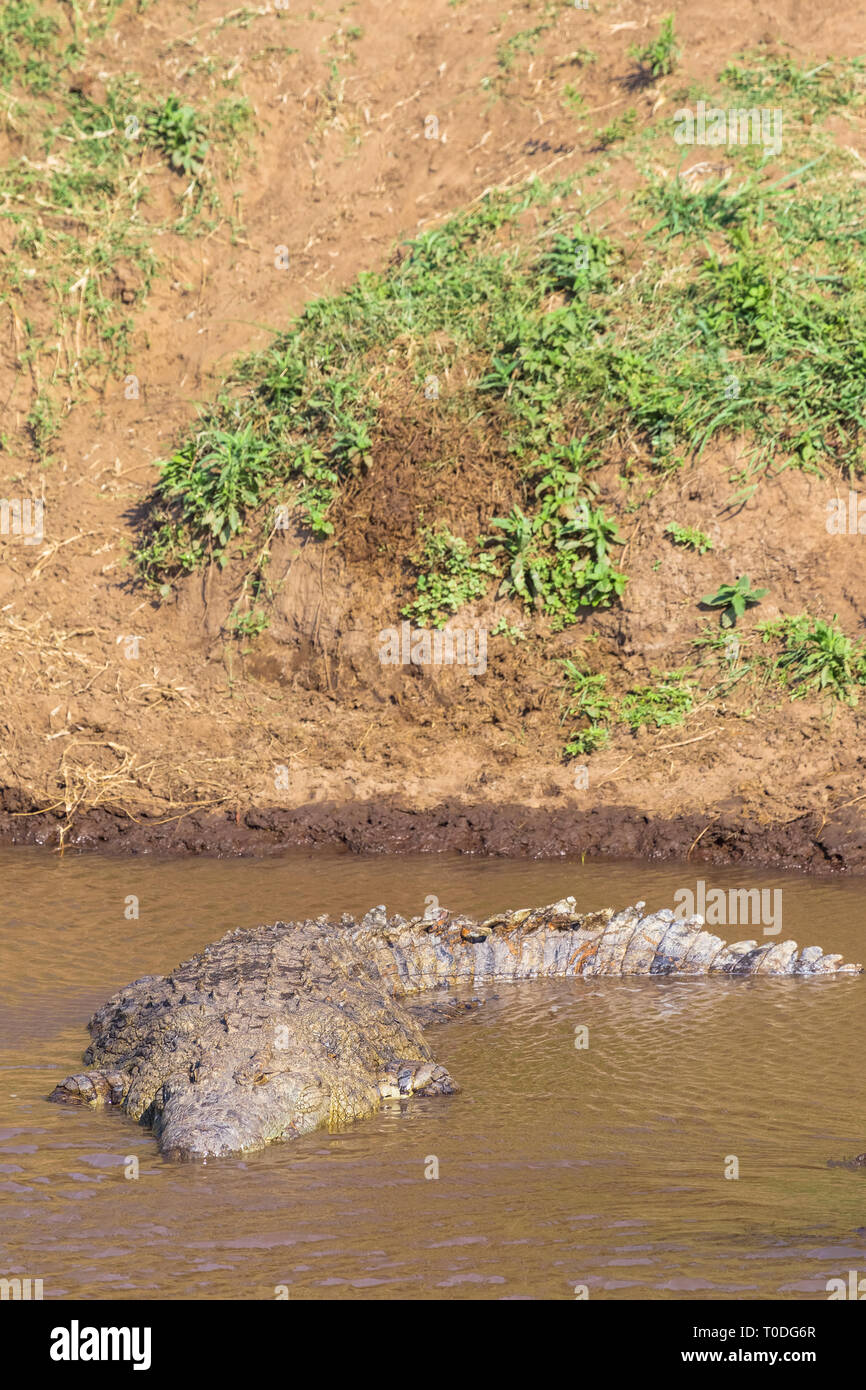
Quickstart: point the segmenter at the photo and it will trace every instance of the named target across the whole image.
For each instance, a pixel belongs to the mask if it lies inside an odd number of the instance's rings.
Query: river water
[[[827,1280],[866,1272],[866,1173],[827,1167],[827,1162],[866,1149],[863,1062],[866,1051],[866,977],[806,980],[644,979],[522,983],[485,991],[483,1009],[428,1032],[435,1051],[463,1088],[456,1097],[398,1102],[340,1133],[320,1133],[243,1158],[177,1165],[161,1158],[150,1135],[122,1114],[50,1106],[44,1099],[56,1081],[80,1068],[89,1014],[116,989],[141,974],[165,972],[231,927],[367,908],[380,902],[407,915],[423,913],[426,896],[470,914],[548,903],[570,892],[586,910],[645,899],[651,908],[674,905],[673,892],[704,878],[709,887],[782,889],[782,935],[858,960],[866,958],[866,882],[640,863],[518,862],[444,855],[392,858],[297,853],[263,861],[125,859],[0,850],[0,1275],[43,1279],[44,1298],[297,1299],[573,1299],[585,1289],[591,1299],[825,1299]],[[728,941],[761,936],[762,928],[717,928]],[[138,920],[125,917],[131,894],[138,898]]]

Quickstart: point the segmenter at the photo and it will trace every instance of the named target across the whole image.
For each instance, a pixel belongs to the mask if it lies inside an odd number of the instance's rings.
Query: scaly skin
[[[357,924],[352,918],[285,923],[232,932],[164,977],[144,977],[117,993],[90,1020],[91,1043],[83,1060],[94,1069],[68,1078],[49,1097],[60,1102],[122,1105],[131,1117],[152,1126],[163,1153],[187,1159],[248,1151],[325,1126],[334,1127],[376,1112],[383,1097],[450,1094],[457,1090],[446,1069],[434,1061],[420,1027],[465,1006],[457,1001],[414,1003],[415,994],[524,979],[628,974],[749,976],[857,974],[863,969],[813,947],[800,952],[794,942],[726,944],[703,928],[702,918],[682,920],[669,911],[643,916],[643,902],[618,913],[579,914],[571,897],[545,908],[508,912],[481,922],[444,912],[407,921],[376,907]]]

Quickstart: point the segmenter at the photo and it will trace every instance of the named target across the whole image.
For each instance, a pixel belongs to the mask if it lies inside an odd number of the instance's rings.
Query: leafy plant
[[[606,149],[615,143],[626,139],[633,131],[637,122],[637,111],[633,108],[628,108],[621,116],[617,117],[606,126],[599,130],[597,136],[600,149]]]
[[[694,683],[686,678],[683,672],[674,671],[666,673],[655,685],[636,687],[628,692],[622,701],[619,713],[621,722],[627,723],[635,733],[643,726],[665,727],[680,725],[693,707],[694,699]]]
[[[339,471],[346,472],[354,472],[369,466],[372,443],[367,424],[342,415],[338,419],[338,427],[335,433],[332,445],[332,458]]]
[[[659,33],[655,39],[645,46],[633,45],[629,47],[629,56],[637,60],[643,70],[654,79],[668,75],[674,71],[681,55],[681,50],[674,29],[674,15],[669,15],[664,19]]]
[[[609,265],[613,258],[613,250],[609,241],[578,228],[569,236],[559,233],[554,236],[549,251],[542,257],[541,268],[549,277],[553,288],[565,290],[572,296],[588,291],[602,292],[611,288]]]
[[[256,636],[267,629],[270,621],[266,612],[261,609],[254,609],[241,613],[234,608],[229,616],[229,628],[238,637],[251,637]]]
[[[516,505],[507,517],[494,517],[490,523],[503,531],[503,539],[494,545],[494,553],[503,553],[510,564],[498,592],[518,596],[526,605],[551,614],[555,629],[575,621],[580,607],[607,607],[622,596],[628,577],[611,566],[608,557],[608,546],[623,543],[615,523],[607,519],[603,511],[589,506],[585,500],[569,509],[572,513],[566,520],[561,517],[562,495],[556,495],[555,508],[548,502],[532,517]]]
[[[225,549],[231,537],[240,530],[245,511],[257,505],[268,481],[272,444],[257,436],[251,424],[231,431],[217,428],[205,430],[194,442],[174,455],[163,468],[162,492],[167,499],[181,498],[183,520],[208,535],[216,558],[225,564]]]
[[[691,548],[702,554],[712,550],[713,546],[712,540],[697,528],[683,526],[673,521],[665,527],[665,534],[670,535],[674,544]]]
[[[497,571],[491,556],[485,553],[474,554],[466,541],[443,528],[437,531],[430,529],[424,533],[420,550],[409,557],[419,571],[416,580],[417,598],[401,610],[403,615],[412,618],[421,626],[443,627],[450,616],[467,603],[483,597]]]
[[[764,588],[752,591],[749,576],[741,576],[735,583],[722,585],[716,592],[701,599],[701,603],[710,607],[721,608],[720,621],[722,627],[732,627],[745,613],[748,607],[757,605],[769,590]]]
[[[780,638],[785,648],[774,664],[774,670],[792,689],[791,699],[803,698],[813,692],[825,694],[848,704],[857,704],[857,685],[866,683],[866,650],[863,643],[855,644],[835,624],[835,615],[831,623],[804,614],[763,624],[759,628],[764,643]]]
[[[27,424],[34,442],[40,452],[45,451],[57,435],[60,428],[59,412],[55,402],[45,391],[40,391],[33,402],[27,417]]]
[[[607,518],[601,508],[593,508],[584,500],[573,518],[567,521],[561,529],[559,540],[566,548],[583,548],[588,550],[596,562],[604,562],[610,546],[625,544],[616,522]]]
[[[508,39],[499,44],[496,51],[498,65],[505,72],[510,72],[519,53],[534,53],[542,36],[551,25],[544,23],[532,28],[520,31]]]
[[[509,624],[505,618],[501,617],[490,631],[490,636],[495,636],[502,635],[506,637],[513,647],[519,641],[524,641],[527,637],[527,632],[523,629]]]
[[[189,176],[197,177],[201,174],[209,147],[201,119],[193,107],[182,104],[174,94],[168,96],[162,106],[151,111],[145,118],[144,131],[149,141],[166,154],[173,168]]]
[[[570,685],[563,719],[571,720],[587,720],[586,726],[573,732],[564,747],[564,756],[571,757],[592,753],[606,747],[609,740],[609,731],[605,722],[608,718],[612,707],[612,700],[605,694],[607,679],[605,673],[591,674],[584,672],[571,660],[566,659],[562,662]]]
[[[573,83],[566,83],[563,89],[563,104],[574,114],[578,116],[582,115],[586,104],[586,100],[584,96]]]

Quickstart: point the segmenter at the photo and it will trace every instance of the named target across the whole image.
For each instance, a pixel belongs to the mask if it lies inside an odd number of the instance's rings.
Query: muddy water
[[[37,850],[0,851],[0,1274],[43,1279],[45,1297],[271,1299],[280,1285],[294,1298],[573,1298],[578,1284],[603,1299],[826,1298],[826,1280],[866,1269],[866,1174],[826,1167],[826,1159],[866,1149],[863,1061],[866,1050],[866,979],[765,981],[638,979],[519,984],[488,991],[481,1011],[429,1033],[436,1051],[464,1088],[455,1098],[398,1103],[338,1134],[321,1133],[241,1159],[177,1166],[161,1159],[149,1134],[120,1114],[68,1110],[45,1103],[53,1082],[79,1067],[87,1016],[114,990],[139,974],[165,971],[231,927],[322,912],[362,911],[379,901],[407,914],[420,912],[429,893],[451,908],[477,913],[550,901],[570,891],[586,909],[646,899],[650,907],[672,906],[674,890],[696,884],[696,868],[625,863],[521,863],[442,856],[393,860],[298,854],[266,862],[59,860]],[[866,958],[866,884],[715,870],[704,876],[711,886],[782,888],[783,934],[858,959]],[[761,927],[719,929],[730,941],[760,935]],[[575,1027],[589,1028],[589,1048],[575,1049]],[[129,894],[139,899],[138,921],[123,916]],[[732,1155],[739,1161],[739,1180],[723,1177]],[[137,1158],[137,1180],[124,1175]]]

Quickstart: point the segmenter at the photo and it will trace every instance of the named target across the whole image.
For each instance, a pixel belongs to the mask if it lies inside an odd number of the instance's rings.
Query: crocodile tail
[[[861,973],[861,965],[843,964],[839,955],[825,955],[819,946],[800,950],[794,941],[757,943],[754,939],[728,944],[705,928],[701,916],[682,918],[670,910],[645,915],[642,901],[620,912],[579,913],[572,897],[543,908],[504,913],[481,922],[445,911],[410,921],[397,917],[388,918],[383,907],[368,913],[355,933],[397,995],[490,982],[544,977],[662,975],[798,976]]]
[[[843,964],[841,955],[827,955],[819,946],[800,949],[794,940],[759,943],[753,939],[729,943],[705,929],[702,916],[681,917],[668,910],[645,916],[640,915],[641,903],[613,918],[602,934],[594,958],[587,961],[583,974],[662,975],[800,976],[862,973],[861,964]]]

